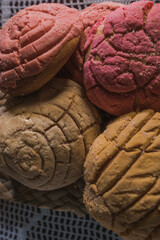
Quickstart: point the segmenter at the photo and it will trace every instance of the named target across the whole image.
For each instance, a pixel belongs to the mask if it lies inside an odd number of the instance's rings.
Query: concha
[[[115,232],[125,240],[156,240],[160,239],[160,152],[160,113],[152,110],[145,110],[141,112],[133,112],[120,117],[108,125],[106,129],[94,142],[87,156],[85,164],[85,176],[86,186],[84,196],[85,204],[90,214],[100,223],[105,227]]]
[[[87,153],[93,141],[100,134],[100,116],[97,110],[86,98],[84,90],[78,84],[66,79],[54,79],[36,93],[29,96],[17,99],[10,97],[6,103],[4,108],[5,110],[0,118],[0,171],[12,177],[12,178],[29,187],[40,190],[48,190],[57,189],[68,185],[74,182],[83,175],[83,164]]]

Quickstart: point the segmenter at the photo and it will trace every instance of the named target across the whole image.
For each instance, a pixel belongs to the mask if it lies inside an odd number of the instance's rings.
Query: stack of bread
[[[0,91],[0,145],[0,198],[65,211],[72,211],[81,216],[87,212],[95,219],[105,227],[115,232],[125,240],[159,240],[160,236],[160,103],[160,4],[153,5],[153,1],[139,1],[129,5],[107,2],[92,5],[81,11],[60,4],[46,3],[32,6],[20,11],[7,22],[0,32]]]

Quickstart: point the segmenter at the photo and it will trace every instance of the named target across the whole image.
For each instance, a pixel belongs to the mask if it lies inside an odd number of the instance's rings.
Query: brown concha
[[[85,177],[86,185],[84,197],[86,207],[90,214],[100,223],[105,227],[113,231],[119,235],[125,240],[156,240],[160,239],[160,152],[160,113],[152,110],[145,110],[139,113],[134,112],[124,115],[109,124],[105,131],[95,140],[90,150],[85,163]]]

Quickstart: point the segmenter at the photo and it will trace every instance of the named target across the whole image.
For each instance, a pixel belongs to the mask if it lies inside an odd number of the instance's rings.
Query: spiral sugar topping
[[[0,118],[0,165],[4,172],[17,180],[26,186],[42,190],[47,190],[59,188],[70,184],[79,178],[82,174],[84,160],[90,146],[99,133],[99,124],[100,122],[99,115],[94,107],[85,99],[83,95],[77,95],[77,91],[81,92],[81,87],[76,85],[78,91],[73,86],[65,87],[61,79],[55,80],[36,94],[29,97],[25,97],[23,101],[13,107]],[[64,87],[63,92],[59,90]]]

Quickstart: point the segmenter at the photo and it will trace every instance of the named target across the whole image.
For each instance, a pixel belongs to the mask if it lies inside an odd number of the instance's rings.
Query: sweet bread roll
[[[0,33],[0,89],[4,92],[16,96],[22,96],[27,95],[39,89],[50,80],[61,68],[65,64],[72,54],[79,40],[83,27],[81,16],[77,10],[66,6],[62,4],[51,3],[51,4],[43,3],[45,4],[34,5],[23,9],[14,16],[5,24]]]
[[[85,46],[89,48],[86,54],[86,61],[84,65],[84,83],[87,93],[87,95],[91,102],[108,113],[118,116],[139,109],[145,109],[149,108],[158,111],[160,110],[160,37],[160,29],[159,25],[160,17],[160,4],[153,5],[153,1],[139,1],[119,8],[115,11],[109,14],[107,18],[100,24],[94,34],[93,39],[89,39]]]
[[[40,191],[32,189],[29,188],[19,183],[6,175],[0,174],[0,199],[8,200],[9,201],[14,202],[18,202],[27,205],[35,206],[36,207],[47,208],[52,209],[58,211],[71,211],[75,213],[77,215],[81,217],[85,215],[86,211],[83,201],[84,180],[82,178],[77,180],[76,182],[70,185],[60,189],[49,191]]]
[[[89,148],[94,140],[100,134],[100,115],[96,109],[87,99],[85,95],[84,89],[72,81],[67,79],[53,79],[39,91],[29,96],[19,98],[19,104],[15,98],[8,99],[5,109],[7,109],[0,118],[0,171],[12,177],[12,178],[29,187],[40,190],[51,190],[61,188],[74,182],[83,175],[83,164]],[[14,99],[16,102],[14,106]]]
[[[77,47],[73,54],[69,60],[66,65],[67,70],[71,73],[72,77],[72,79],[82,85],[83,85],[83,73],[84,53],[84,49],[85,43],[89,35],[91,28],[99,19],[100,18],[107,17],[108,14],[113,11],[117,9],[119,7],[124,5],[120,3],[110,2],[102,2],[104,3],[93,4],[90,6],[80,11],[80,13],[82,17],[84,26],[84,30],[82,34],[79,42]]]
[[[91,215],[100,223],[105,227],[115,232],[125,240],[156,240],[160,239],[160,158],[160,113],[152,110],[145,110],[139,113],[133,112],[122,116],[110,123],[106,129],[94,142],[90,150],[85,163],[85,177],[86,185],[84,197],[86,207]]]

